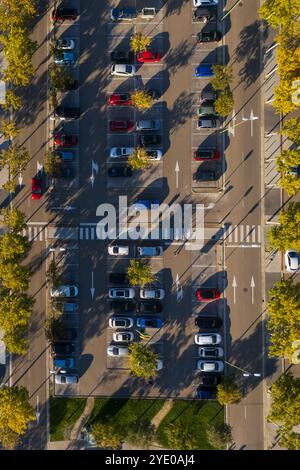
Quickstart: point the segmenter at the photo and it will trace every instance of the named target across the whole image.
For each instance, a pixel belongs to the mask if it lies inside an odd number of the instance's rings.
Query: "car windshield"
[[[129,65],[126,66],[126,71],[127,73],[131,73],[132,69],[133,68]]]
[[[122,320],[115,320],[115,325],[116,327],[120,327],[125,326],[126,322]]]
[[[212,290],[202,290],[204,291],[200,291],[200,294],[202,298],[213,298],[214,294]]]
[[[299,255],[295,252],[290,252],[289,255],[291,258],[297,258],[298,256]]]

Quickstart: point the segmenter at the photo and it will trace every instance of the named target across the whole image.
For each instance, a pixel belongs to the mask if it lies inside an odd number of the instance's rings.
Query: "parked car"
[[[204,6],[209,6],[216,5],[218,4],[218,0],[193,0],[193,4],[195,7]]]
[[[224,353],[223,348],[219,347],[199,347],[198,350],[198,356],[204,359],[211,358],[217,359],[223,357]]]
[[[217,178],[217,174],[215,171],[211,170],[207,170],[203,171],[200,166],[194,174],[193,172],[193,181],[215,181]]]
[[[136,8],[130,7],[126,7],[122,8],[112,8],[111,13],[111,19],[114,21],[119,21],[124,20],[131,21],[137,18],[137,12]]]
[[[128,347],[124,346],[114,345],[110,345],[107,349],[107,354],[110,356],[117,356],[126,357],[130,354],[129,353]]]
[[[158,52],[153,52],[149,50],[147,51],[138,52],[136,56],[137,57],[137,61],[141,63],[156,63],[161,61],[161,54]]]
[[[68,301],[63,303],[63,308],[62,310],[64,314],[69,314],[78,313],[78,310],[79,306],[77,302]]]
[[[138,302],[136,308],[137,312],[139,313],[150,314],[159,313],[163,310],[163,306],[161,302],[157,301],[144,301],[142,302]]]
[[[41,198],[42,194],[42,179],[39,177],[33,177],[31,181],[31,199],[34,200],[38,200]]]
[[[134,58],[133,54],[129,51],[130,52],[126,51],[117,50],[111,52],[111,61],[120,64],[129,64],[133,62]]]
[[[110,167],[107,172],[109,177],[131,177],[133,172],[130,166],[116,166],[114,167]]]
[[[294,272],[298,270],[299,268],[299,254],[294,250],[286,250],[284,258],[285,258],[285,266],[287,271],[290,272]]]
[[[201,43],[219,42],[222,38],[222,34],[218,31],[202,31],[198,33],[197,38],[198,42]]]
[[[137,327],[140,328],[144,329],[145,328],[154,328],[158,329],[162,327],[163,322],[162,321],[159,317],[137,317],[136,322]]]
[[[140,289],[140,298],[145,299],[151,299],[160,300],[164,299],[165,295],[165,293],[164,289],[150,288],[142,288],[144,289]]]
[[[75,52],[65,51],[59,51],[59,52],[60,53],[54,54],[54,63],[57,65],[74,65],[76,62],[76,57],[74,53]]]
[[[54,112],[50,117],[51,120],[57,119],[62,120],[74,120],[80,118],[80,108],[76,107],[72,107],[59,105],[55,108]]]
[[[207,115],[197,120],[197,129],[212,129],[217,127],[219,122],[218,121],[215,117],[214,115]]]
[[[138,247],[137,250],[139,256],[162,256],[163,252],[163,247],[161,246],[147,246],[143,247]]]
[[[58,384],[66,384],[64,385],[74,384],[78,383],[79,379],[78,375],[74,374],[55,374],[55,383]]]
[[[139,136],[139,142],[142,147],[146,147],[154,145],[160,145],[162,140],[161,136],[160,135],[152,134],[142,134],[140,135]]]
[[[199,327],[201,329],[217,329],[221,328],[222,324],[222,319],[214,316],[207,316],[201,315],[195,318],[195,325]]]
[[[215,400],[217,396],[217,388],[215,387],[207,387],[199,386],[196,391],[195,394],[195,398],[197,398],[205,400]]]
[[[72,355],[75,351],[75,344],[70,342],[54,342],[52,345],[52,353],[55,355]]]
[[[202,148],[195,150],[193,154],[193,159],[199,161],[219,160],[220,158],[220,153],[218,150],[214,149],[200,149]]]
[[[214,102],[215,101],[210,100],[206,100],[206,101],[202,103],[198,110],[198,114],[199,116],[216,115],[215,111]]]
[[[67,38],[61,38],[56,41],[56,48],[62,50],[73,50],[75,47],[75,42],[73,39]]]
[[[63,162],[69,161],[73,161],[75,157],[75,155],[73,151],[69,150],[57,150],[55,153],[56,155],[60,157]]]
[[[204,387],[217,387],[217,386],[220,382],[220,375],[211,373],[210,374],[202,373],[199,377],[199,386]]]
[[[78,335],[77,334],[77,329],[75,328],[63,328],[62,332],[59,334],[55,336],[57,340],[76,340]]]
[[[216,21],[217,17],[217,9],[215,5],[214,6],[206,7],[199,7],[195,10],[193,12],[193,20],[196,21],[203,23],[207,23],[209,22]]]
[[[134,123],[133,121],[125,120],[112,120],[114,121],[109,121],[109,128],[111,132],[129,132],[133,131],[134,127]]]
[[[134,324],[134,322],[133,318],[129,317],[118,317],[114,316],[109,319],[109,326],[112,328],[132,328]]]
[[[133,147],[112,147],[110,150],[110,158],[126,158],[130,156],[133,153],[134,149]]]
[[[211,89],[207,89],[207,88],[203,90],[202,91],[200,97],[200,103],[202,103],[206,101],[215,101],[217,98],[217,92]]]
[[[158,371],[162,370],[163,366],[163,361],[161,359],[157,359],[157,363],[156,370]]]
[[[73,297],[77,297],[78,295],[78,287],[74,285],[62,285],[58,287],[53,287],[50,289],[50,293],[51,297],[68,298]]]
[[[108,294],[109,298],[114,299],[131,299],[135,297],[135,290],[132,288],[110,288]]]
[[[142,8],[141,14],[141,18],[144,19],[151,19],[155,17],[156,13],[156,9],[153,7],[144,7],[146,8]]]
[[[138,200],[134,203],[131,206],[133,210],[138,211],[150,210],[153,209],[153,210],[158,208],[160,204],[160,202],[159,201],[155,199],[151,200],[145,200],[142,199]]]
[[[125,77],[134,76],[136,73],[136,69],[134,65],[118,63],[116,63],[111,66],[111,75]]]
[[[196,296],[197,300],[205,302],[216,300],[220,298],[220,292],[218,289],[214,288],[198,288],[196,291]]]
[[[295,178],[299,178],[300,176],[300,165],[292,166],[289,167],[289,168],[285,170],[285,175],[287,176],[291,176]]]
[[[220,344],[222,340],[221,335],[217,333],[197,333],[195,336],[195,343],[201,346],[207,346]]]
[[[55,145],[62,147],[72,147],[77,145],[78,141],[78,137],[74,135],[70,135],[63,133],[56,133],[54,137],[54,141]]]
[[[224,371],[224,362],[222,361],[206,361],[198,360],[197,363],[197,369],[198,369],[203,372],[208,373],[220,373]]]
[[[138,120],[136,124],[136,130],[139,131],[155,131],[160,129],[161,128],[161,124],[159,119],[154,119],[150,120]]]
[[[118,314],[127,313],[133,312],[135,308],[135,303],[131,301],[115,301],[117,300],[110,302],[110,307],[113,312]]]
[[[129,279],[127,273],[119,273],[112,272],[109,276],[109,282],[114,283],[112,284],[127,285],[129,284]]]
[[[202,64],[204,65],[200,65],[195,68],[195,76],[198,77],[204,78],[208,77],[209,78],[215,75],[214,74],[211,64]]]
[[[128,256],[129,254],[129,246],[115,245],[110,245],[108,248],[108,254],[116,256]]]
[[[132,342],[134,339],[134,334],[135,333],[127,331],[129,332],[118,331],[118,332],[113,333],[113,341],[118,342]]]
[[[75,367],[75,359],[71,357],[62,357],[56,356],[53,361],[53,365],[58,368],[64,369],[73,368]]]
[[[52,18],[54,22],[62,22],[66,20],[74,20],[78,17],[78,13],[77,9],[73,8],[65,8],[61,5],[60,5],[52,11]]]
[[[145,149],[147,153],[150,160],[156,161],[160,161],[162,159],[163,153],[161,149],[153,149],[149,148],[148,150],[147,148]]]
[[[131,95],[130,93],[114,93],[109,97],[108,102],[108,104],[111,106],[132,106]]]

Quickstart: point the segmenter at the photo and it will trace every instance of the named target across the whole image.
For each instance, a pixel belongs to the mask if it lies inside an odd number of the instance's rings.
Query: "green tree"
[[[130,48],[132,52],[136,53],[144,51],[148,49],[152,41],[152,38],[148,36],[144,35],[140,32],[136,32],[138,33],[133,34],[130,39]]]
[[[30,274],[28,268],[16,262],[0,262],[0,278],[2,282],[2,286],[7,289],[12,289],[10,290],[18,291],[27,290],[29,285],[29,280]]]
[[[151,108],[151,107],[153,103],[153,99],[151,95],[145,90],[137,90],[131,94],[131,100],[133,105],[139,109],[142,110]]]
[[[150,165],[150,160],[147,151],[143,148],[138,147],[134,149],[133,153],[129,156],[128,161],[129,164],[133,170],[144,169],[148,168]]]
[[[165,431],[166,436],[168,441],[168,448],[176,450],[197,450],[197,438],[195,434],[193,429],[191,429],[187,426],[179,422],[177,424],[176,422],[168,425]]]
[[[274,98],[273,105],[277,113],[281,112],[281,113],[285,115],[295,110],[296,106],[292,101],[292,79],[284,77],[280,77],[280,81],[278,86],[274,88]]]
[[[7,348],[7,350],[14,354],[19,355],[24,355],[28,353],[28,338],[27,340],[28,332],[28,328],[22,325],[18,325],[12,329],[4,332],[3,338],[2,338]]]
[[[222,91],[218,96],[215,102],[215,109],[217,114],[221,116],[227,116],[233,109],[234,104],[233,95],[230,89],[229,89]]]
[[[14,449],[16,446],[20,437],[25,434],[29,422],[35,420],[35,412],[29,401],[29,394],[25,387],[19,386],[14,386],[10,387],[4,385],[0,390],[0,441],[3,447],[7,449]]]
[[[298,166],[300,166],[300,149],[289,149],[282,152],[277,159],[277,171],[282,173],[281,174],[280,186],[286,190],[289,195],[293,195],[297,193],[298,190],[300,190],[300,178],[298,177],[297,170]]]
[[[299,15],[300,7],[300,1],[298,0],[286,1],[288,0],[265,0],[265,1],[259,10],[259,14],[260,18],[268,22],[270,26],[274,28],[278,28],[280,26],[287,28],[289,28],[291,22],[296,21],[297,16]]]
[[[91,425],[91,432],[96,442],[97,446],[106,449],[113,449],[111,450],[119,449],[121,445],[123,437],[123,433],[111,422],[97,422]]]
[[[147,418],[141,418],[129,424],[126,434],[126,441],[135,445],[138,441],[140,447],[145,448],[149,448],[153,442],[155,433],[155,428]]]
[[[135,286],[139,286],[144,287],[146,283],[147,285],[155,281],[155,275],[151,271],[151,266],[147,260],[130,260],[130,265],[127,272],[129,280],[130,285]]]
[[[206,432],[208,442],[214,447],[218,449],[226,449],[226,446],[232,443],[233,441],[232,434],[232,430],[231,426],[225,423],[222,423],[218,424],[210,424]]]
[[[3,263],[3,261],[21,261],[24,257],[26,253],[30,246],[28,239],[19,233],[12,232],[10,233],[5,233],[0,239],[0,259]]]
[[[271,344],[269,348],[269,357],[288,357],[291,359],[294,350],[292,342],[300,338],[300,284],[293,284],[291,280],[282,280],[274,284],[274,287],[269,291],[270,299],[268,303],[268,320],[267,327],[270,333],[270,340]]]
[[[12,27],[19,26],[23,26],[29,25],[30,21],[34,18],[37,13],[37,6],[35,0],[2,0],[0,4],[0,30],[4,31],[8,30]]]
[[[49,74],[51,84],[51,88],[52,87],[57,90],[62,92],[67,91],[70,86],[74,83],[74,79],[71,74],[70,71],[64,68],[53,65],[50,69]]]
[[[287,137],[297,145],[300,145],[300,118],[291,118],[286,120],[285,119],[283,126],[281,130],[281,134]]]
[[[51,313],[47,318],[45,322],[45,335],[47,339],[50,343],[52,343],[63,336],[65,330],[64,327],[62,320],[62,315],[61,313],[56,311],[55,313]]]
[[[279,445],[284,448],[288,450],[300,450],[300,434],[287,429],[285,427],[281,427],[279,431],[280,437]]]
[[[133,342],[129,347],[129,368],[133,374],[144,379],[148,379],[156,376],[157,372],[157,356],[155,352],[145,345],[141,343]]]
[[[232,81],[232,67],[227,65],[214,65],[212,68],[214,75],[211,81],[211,84],[214,90],[218,90],[222,91],[227,90],[230,88],[230,84]]]
[[[1,211],[1,213],[3,217],[3,223],[8,229],[9,230],[18,233],[20,232],[27,227],[26,220],[26,215],[18,209],[16,208],[6,208]]]
[[[271,386],[271,394],[272,398],[271,403],[271,409],[267,419],[270,421],[284,426],[285,430],[292,430],[293,427],[299,425],[300,419],[300,379],[295,377],[290,373],[288,372],[281,375],[277,381]]]
[[[61,270],[58,265],[54,258],[53,258],[49,264],[48,271],[47,269],[46,276],[47,282],[51,282],[52,287],[57,287],[61,284],[62,280],[62,277]]]
[[[9,110],[12,108],[12,109],[17,111],[18,110],[21,108],[22,104],[22,99],[12,90],[7,90],[6,93],[5,98],[5,102],[2,106],[4,109]]]
[[[12,120],[3,119],[1,123],[1,131],[4,137],[4,138],[9,139],[11,140],[17,136],[19,132],[16,122]]]
[[[2,169],[5,166],[9,167],[10,175],[11,179],[15,177],[18,173],[24,169],[30,160],[30,156],[27,149],[25,147],[21,147],[13,143],[8,149],[2,150],[1,155],[1,161],[0,165]]]
[[[46,174],[50,177],[59,177],[61,173],[62,161],[58,154],[57,154],[52,150],[48,150],[45,155],[44,162],[44,170]]]
[[[10,293],[6,290],[7,291],[2,291],[0,307],[0,324],[5,332],[11,332],[15,328],[21,326],[27,328],[29,320],[32,314],[32,311],[35,301],[33,297],[29,296],[25,293]]]
[[[280,225],[276,225],[271,228],[268,232],[268,239],[271,247],[277,249],[281,251],[292,248],[299,252],[300,250],[300,203],[290,203],[286,211],[282,210],[280,213],[279,219]]]
[[[240,388],[233,378],[227,378],[221,383],[217,386],[217,398],[218,402],[222,405],[237,403],[241,400],[242,396],[242,393]]]

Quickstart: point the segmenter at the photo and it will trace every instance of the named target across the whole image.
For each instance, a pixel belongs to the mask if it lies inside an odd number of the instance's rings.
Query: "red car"
[[[216,300],[220,298],[220,293],[217,289],[213,288],[200,288],[196,290],[196,297],[198,301],[207,302],[214,300]]]
[[[42,194],[42,179],[37,177],[33,177],[35,178],[32,178],[31,189],[31,199],[33,200],[37,200],[41,198]]]
[[[78,140],[77,136],[69,135],[61,133],[57,134],[56,134],[54,138],[55,145],[63,147],[72,147],[76,145],[78,141]]]
[[[131,132],[134,128],[134,123],[133,121],[117,120],[119,121],[115,120],[114,121],[110,121],[109,124],[110,131],[115,132]]]
[[[132,105],[131,96],[129,93],[114,93],[109,97],[108,104],[111,106],[130,106]]]
[[[137,53],[137,61],[143,63],[153,63],[160,62],[161,58],[161,54],[157,52],[158,53],[155,53],[151,51],[145,51]]]
[[[66,20],[76,20],[77,16],[78,16],[78,12],[76,9],[72,8],[64,8],[60,6],[59,7],[54,9],[52,13],[52,15],[53,21],[58,22],[62,22]]]
[[[193,159],[199,161],[215,160],[219,160],[220,158],[220,153],[218,150],[214,149],[199,149],[195,151],[194,150]]]

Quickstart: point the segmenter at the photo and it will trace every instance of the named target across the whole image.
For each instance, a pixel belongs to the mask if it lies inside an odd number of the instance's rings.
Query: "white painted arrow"
[[[233,276],[233,280],[232,284],[233,290],[233,301],[235,305],[236,303],[236,290],[237,284],[235,276]]]
[[[179,172],[180,170],[179,165],[177,160],[175,168],[176,180],[176,189],[178,189],[179,185]]]
[[[252,294],[252,304],[254,304],[254,292],[255,284],[253,276],[252,275],[250,286],[251,286]]]
[[[21,186],[23,182],[23,177],[21,173],[20,173],[18,178],[19,186]]]
[[[92,299],[94,298],[95,291],[94,284],[94,273],[92,270],[92,274],[91,272],[92,275],[91,280],[92,281],[90,290]]]
[[[258,117],[256,116],[254,116],[253,109],[251,109],[250,117],[251,125],[251,137],[253,137],[253,121],[258,119]]]

